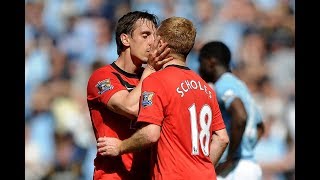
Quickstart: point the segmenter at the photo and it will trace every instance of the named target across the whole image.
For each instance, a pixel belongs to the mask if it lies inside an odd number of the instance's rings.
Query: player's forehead
[[[135,33],[148,32],[155,33],[156,29],[156,28],[155,24],[151,21],[147,19],[143,19],[141,18],[137,20],[134,25],[133,34]]]

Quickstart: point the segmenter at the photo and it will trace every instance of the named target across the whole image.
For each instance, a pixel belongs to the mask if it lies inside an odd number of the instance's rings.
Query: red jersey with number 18
[[[212,132],[225,128],[224,124],[214,90],[197,74],[185,66],[174,65],[170,65],[161,70],[150,75],[143,81],[140,110],[137,122],[147,122],[161,126],[161,134],[152,156],[153,164],[153,179],[159,180],[176,179],[216,179],[216,174],[212,163],[209,157],[209,150],[212,134]]]

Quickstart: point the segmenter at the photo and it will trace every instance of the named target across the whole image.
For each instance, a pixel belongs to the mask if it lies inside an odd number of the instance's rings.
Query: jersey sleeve
[[[212,131],[215,131],[220,130],[224,128],[225,128],[225,126],[222,116],[219,106],[216,94],[214,92],[212,98],[213,106],[213,110],[212,125],[211,124]]]
[[[215,88],[219,101],[223,103],[226,109],[228,109],[236,97],[238,97],[237,93],[236,93],[237,91],[234,86],[230,86],[231,83],[226,83],[222,84],[217,84],[216,88]]]
[[[142,83],[142,93],[140,99],[140,108],[138,117],[137,122],[145,122],[158,125],[161,126],[164,118],[163,107],[164,98],[165,98],[164,94],[164,90],[160,83],[157,79],[152,76],[147,76]]]
[[[262,113],[256,104],[255,109],[255,118],[256,124],[262,123],[263,122]]]
[[[92,100],[96,100],[105,104],[107,104],[110,98],[117,92],[121,90],[126,90],[126,89],[121,83],[117,77],[110,71],[106,70],[98,70],[93,73],[89,79],[87,89],[87,97],[89,101]]]

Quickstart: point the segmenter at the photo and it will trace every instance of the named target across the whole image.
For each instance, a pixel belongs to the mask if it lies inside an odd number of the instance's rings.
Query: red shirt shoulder
[[[134,88],[135,88],[139,81],[140,77],[140,75],[132,74],[126,72],[121,69],[113,63],[112,64],[102,67],[94,71],[89,78],[87,85],[87,97],[88,101],[98,99],[98,101],[102,101],[106,104],[113,94],[121,90],[126,90],[130,91]]]

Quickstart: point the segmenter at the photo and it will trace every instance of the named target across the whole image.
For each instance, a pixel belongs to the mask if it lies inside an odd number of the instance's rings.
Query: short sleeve
[[[163,87],[161,87],[161,84],[158,79],[155,78],[151,76],[147,76],[142,83],[142,88],[140,100],[140,108],[137,122],[145,122],[158,125],[161,126],[164,118],[164,113],[163,109],[164,105],[163,105],[165,98],[163,90]]]
[[[126,89],[121,83],[114,73],[110,72],[112,71],[104,70],[98,70],[93,73],[89,79],[87,89],[87,97],[88,101],[96,100],[105,104],[107,104],[112,95],[121,90],[126,90]]]

